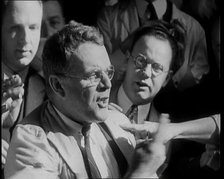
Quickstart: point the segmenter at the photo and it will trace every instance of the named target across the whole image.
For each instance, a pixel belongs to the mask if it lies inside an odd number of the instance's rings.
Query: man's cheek
[[[82,92],[82,97],[83,101],[87,103],[88,105],[92,105],[91,104],[96,102],[96,99],[93,97],[95,96],[93,92],[92,91],[88,89],[84,89]]]

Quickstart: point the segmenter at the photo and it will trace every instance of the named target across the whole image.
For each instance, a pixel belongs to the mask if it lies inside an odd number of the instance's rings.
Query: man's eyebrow
[[[156,63],[154,59],[150,57],[146,57],[148,56],[141,53],[137,54],[140,55],[144,57],[147,61]]]
[[[62,18],[58,15],[55,15],[48,18],[50,20],[58,20]]]

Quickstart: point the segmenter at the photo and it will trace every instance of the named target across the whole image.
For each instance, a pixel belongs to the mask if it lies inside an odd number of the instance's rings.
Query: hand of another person
[[[14,110],[16,107],[22,103],[22,98],[24,94],[24,90],[22,81],[19,75],[14,75],[8,79],[4,80],[2,86],[2,125],[11,125],[16,120],[16,116],[18,116],[19,110]],[[5,120],[7,119],[10,114],[11,116],[10,121]]]
[[[162,129],[162,131],[158,134],[157,135],[158,140],[164,141],[162,142],[165,143],[175,137],[176,137],[177,133],[178,133],[177,130],[174,130],[173,124],[168,122],[169,120],[170,122],[169,115],[167,114],[161,114],[159,120],[166,121],[168,121],[165,123],[161,123],[146,121],[142,124],[124,124],[120,125],[123,129],[130,132],[136,136],[138,136],[138,138],[137,143],[142,142],[146,139],[149,139],[153,137],[157,131],[159,124]]]
[[[163,129],[162,126],[169,122],[165,116],[165,115],[160,117],[160,122],[156,132],[154,135],[152,140],[145,140],[144,142],[140,143],[136,146],[135,152],[133,158],[132,164],[126,178],[148,178],[154,176],[154,175],[162,164],[163,164],[166,158],[166,145],[160,137]]]
[[[170,140],[175,138],[180,134],[180,130],[176,124],[174,123],[170,123],[169,114],[161,114],[160,117],[160,121],[164,121],[162,123],[161,122],[159,126],[160,130],[161,131],[156,133],[155,137],[153,137],[155,140],[165,144],[170,141]],[[167,122],[164,122],[165,121]]]
[[[129,123],[120,125],[123,129],[132,133],[133,135],[138,136],[139,140],[138,139],[137,143],[142,141],[143,140],[152,138],[153,134],[157,131],[159,124],[160,123],[154,122],[146,121],[142,124],[135,124]]]
[[[3,138],[2,141],[2,155],[1,153],[2,157],[2,160],[1,158],[2,162],[2,167],[3,169],[6,161],[7,152],[9,147],[9,145]]]

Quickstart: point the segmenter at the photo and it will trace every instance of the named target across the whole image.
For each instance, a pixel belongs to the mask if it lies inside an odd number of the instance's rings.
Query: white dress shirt
[[[143,122],[147,120],[152,121],[157,121],[158,123],[158,113],[152,105],[152,109],[150,109],[151,105],[151,103],[147,103],[149,104],[142,105],[138,105],[138,110],[137,121],[143,121]],[[118,92],[117,99],[118,104],[123,110],[122,112],[125,114],[132,105],[133,104],[128,97],[125,92],[123,88],[123,85],[121,85]],[[150,178],[158,179],[158,175],[156,173]],[[148,120],[147,118],[148,116]]]
[[[82,125],[65,116],[54,107],[53,108],[50,102],[46,101],[23,120],[23,123],[16,126],[14,130],[6,161],[5,172],[6,178],[10,177],[20,179],[27,178],[27,176],[33,179],[40,178],[40,173],[42,179],[56,178],[71,179],[75,178],[79,179],[88,178],[83,158],[81,149],[85,146],[84,139],[82,132]],[[117,161],[109,144],[101,130],[97,124],[93,123],[90,129],[90,150],[101,175],[102,178],[120,178],[120,173]],[[125,131],[117,124],[123,122],[129,122],[126,116],[114,110],[109,110],[109,116],[105,123],[119,148],[130,166],[132,157],[134,152],[135,144],[134,136],[128,132]]]
[[[90,148],[92,155],[99,170],[102,178],[118,178],[119,176],[118,170],[119,171],[117,162],[114,156],[113,152],[111,148],[108,144],[108,142],[99,128],[97,124],[93,123],[94,124],[91,124],[89,136],[90,136]],[[76,122],[71,120],[64,115],[54,106],[54,107],[61,118],[66,124],[66,125],[70,126],[73,131],[75,131],[75,135],[74,135],[77,141],[79,146],[83,148],[85,147],[84,141],[84,137],[82,134],[82,125]]]
[[[123,109],[123,112],[125,115],[128,110],[133,104],[126,94],[123,88],[123,85],[121,85],[121,87],[119,89],[117,97],[117,101],[119,106]],[[149,104],[142,105],[138,105],[138,111],[137,120],[140,121],[146,121],[147,119],[148,114],[150,111],[151,103],[147,103]]]

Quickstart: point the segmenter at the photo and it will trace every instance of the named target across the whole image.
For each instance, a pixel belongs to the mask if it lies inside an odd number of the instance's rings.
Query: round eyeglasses
[[[128,57],[131,58],[134,62],[134,64],[136,69],[140,69],[142,70],[146,68],[149,63],[151,66],[152,77],[156,77],[161,74],[170,71],[168,70],[164,70],[164,68],[162,64],[154,62],[146,57],[142,54],[138,54],[138,55],[134,57],[131,55]]]

